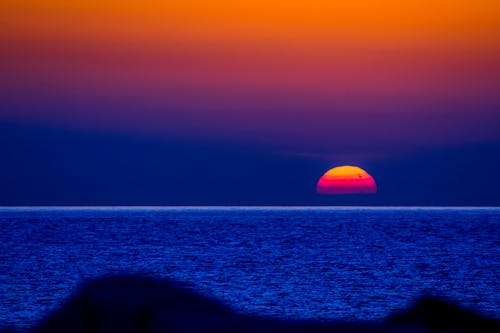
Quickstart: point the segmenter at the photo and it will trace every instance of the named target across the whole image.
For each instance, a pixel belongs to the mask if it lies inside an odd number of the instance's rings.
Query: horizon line
[[[13,205],[11,206],[0,206],[0,210],[12,210],[16,209],[20,210],[25,209],[27,210],[38,209],[69,210],[73,209],[88,210],[101,210],[110,209],[121,210],[148,209],[157,210],[168,209],[172,210],[177,209],[204,209],[208,210],[223,209],[246,209],[251,210],[268,209],[272,210],[289,209],[299,210],[322,209],[370,209],[374,210],[393,209],[425,209],[442,210],[446,209],[450,210],[457,209],[500,209],[500,206],[442,206],[438,205],[434,206],[424,206],[420,205],[410,206],[405,205],[399,206],[381,206],[341,205],[337,206],[327,205],[244,205],[158,205],[53,205]]]

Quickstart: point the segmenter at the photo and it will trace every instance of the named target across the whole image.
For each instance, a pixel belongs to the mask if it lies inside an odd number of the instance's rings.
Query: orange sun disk
[[[317,184],[317,192],[321,194],[356,194],[360,193],[373,194],[377,192],[377,186],[373,177],[364,170],[355,166],[339,166],[341,167],[336,167],[329,170],[320,178]]]

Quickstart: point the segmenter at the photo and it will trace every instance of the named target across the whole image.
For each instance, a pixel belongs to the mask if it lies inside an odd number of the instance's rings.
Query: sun
[[[329,170],[318,180],[317,187],[317,192],[321,194],[373,194],[377,192],[377,186],[373,177],[364,170],[356,166],[339,166]]]

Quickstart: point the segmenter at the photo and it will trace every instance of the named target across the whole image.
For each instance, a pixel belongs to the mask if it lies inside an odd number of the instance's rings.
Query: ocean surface
[[[165,208],[138,208],[0,208],[0,327],[26,328],[34,324],[70,297],[84,280],[112,274],[133,273],[173,279],[192,289],[225,302],[238,312],[280,318],[331,320],[380,320],[396,310],[405,308],[422,295],[440,296],[490,317],[500,318],[500,208],[348,208],[317,207],[275,208],[222,207],[216,208],[191,207]]]

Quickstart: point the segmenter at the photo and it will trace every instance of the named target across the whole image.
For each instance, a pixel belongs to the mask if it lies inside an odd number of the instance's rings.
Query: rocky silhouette
[[[32,331],[38,333],[198,333],[259,333],[360,332],[410,332],[415,333],[448,332],[479,333],[500,332],[500,322],[495,319],[484,318],[472,312],[440,300],[428,298],[423,299],[407,312],[393,315],[384,322],[362,323],[342,323],[336,322],[324,323],[309,321],[284,321],[246,316],[234,312],[219,302],[197,294],[173,282],[141,277],[122,276],[106,278],[90,282],[83,286],[81,290],[60,309],[49,315]]]

